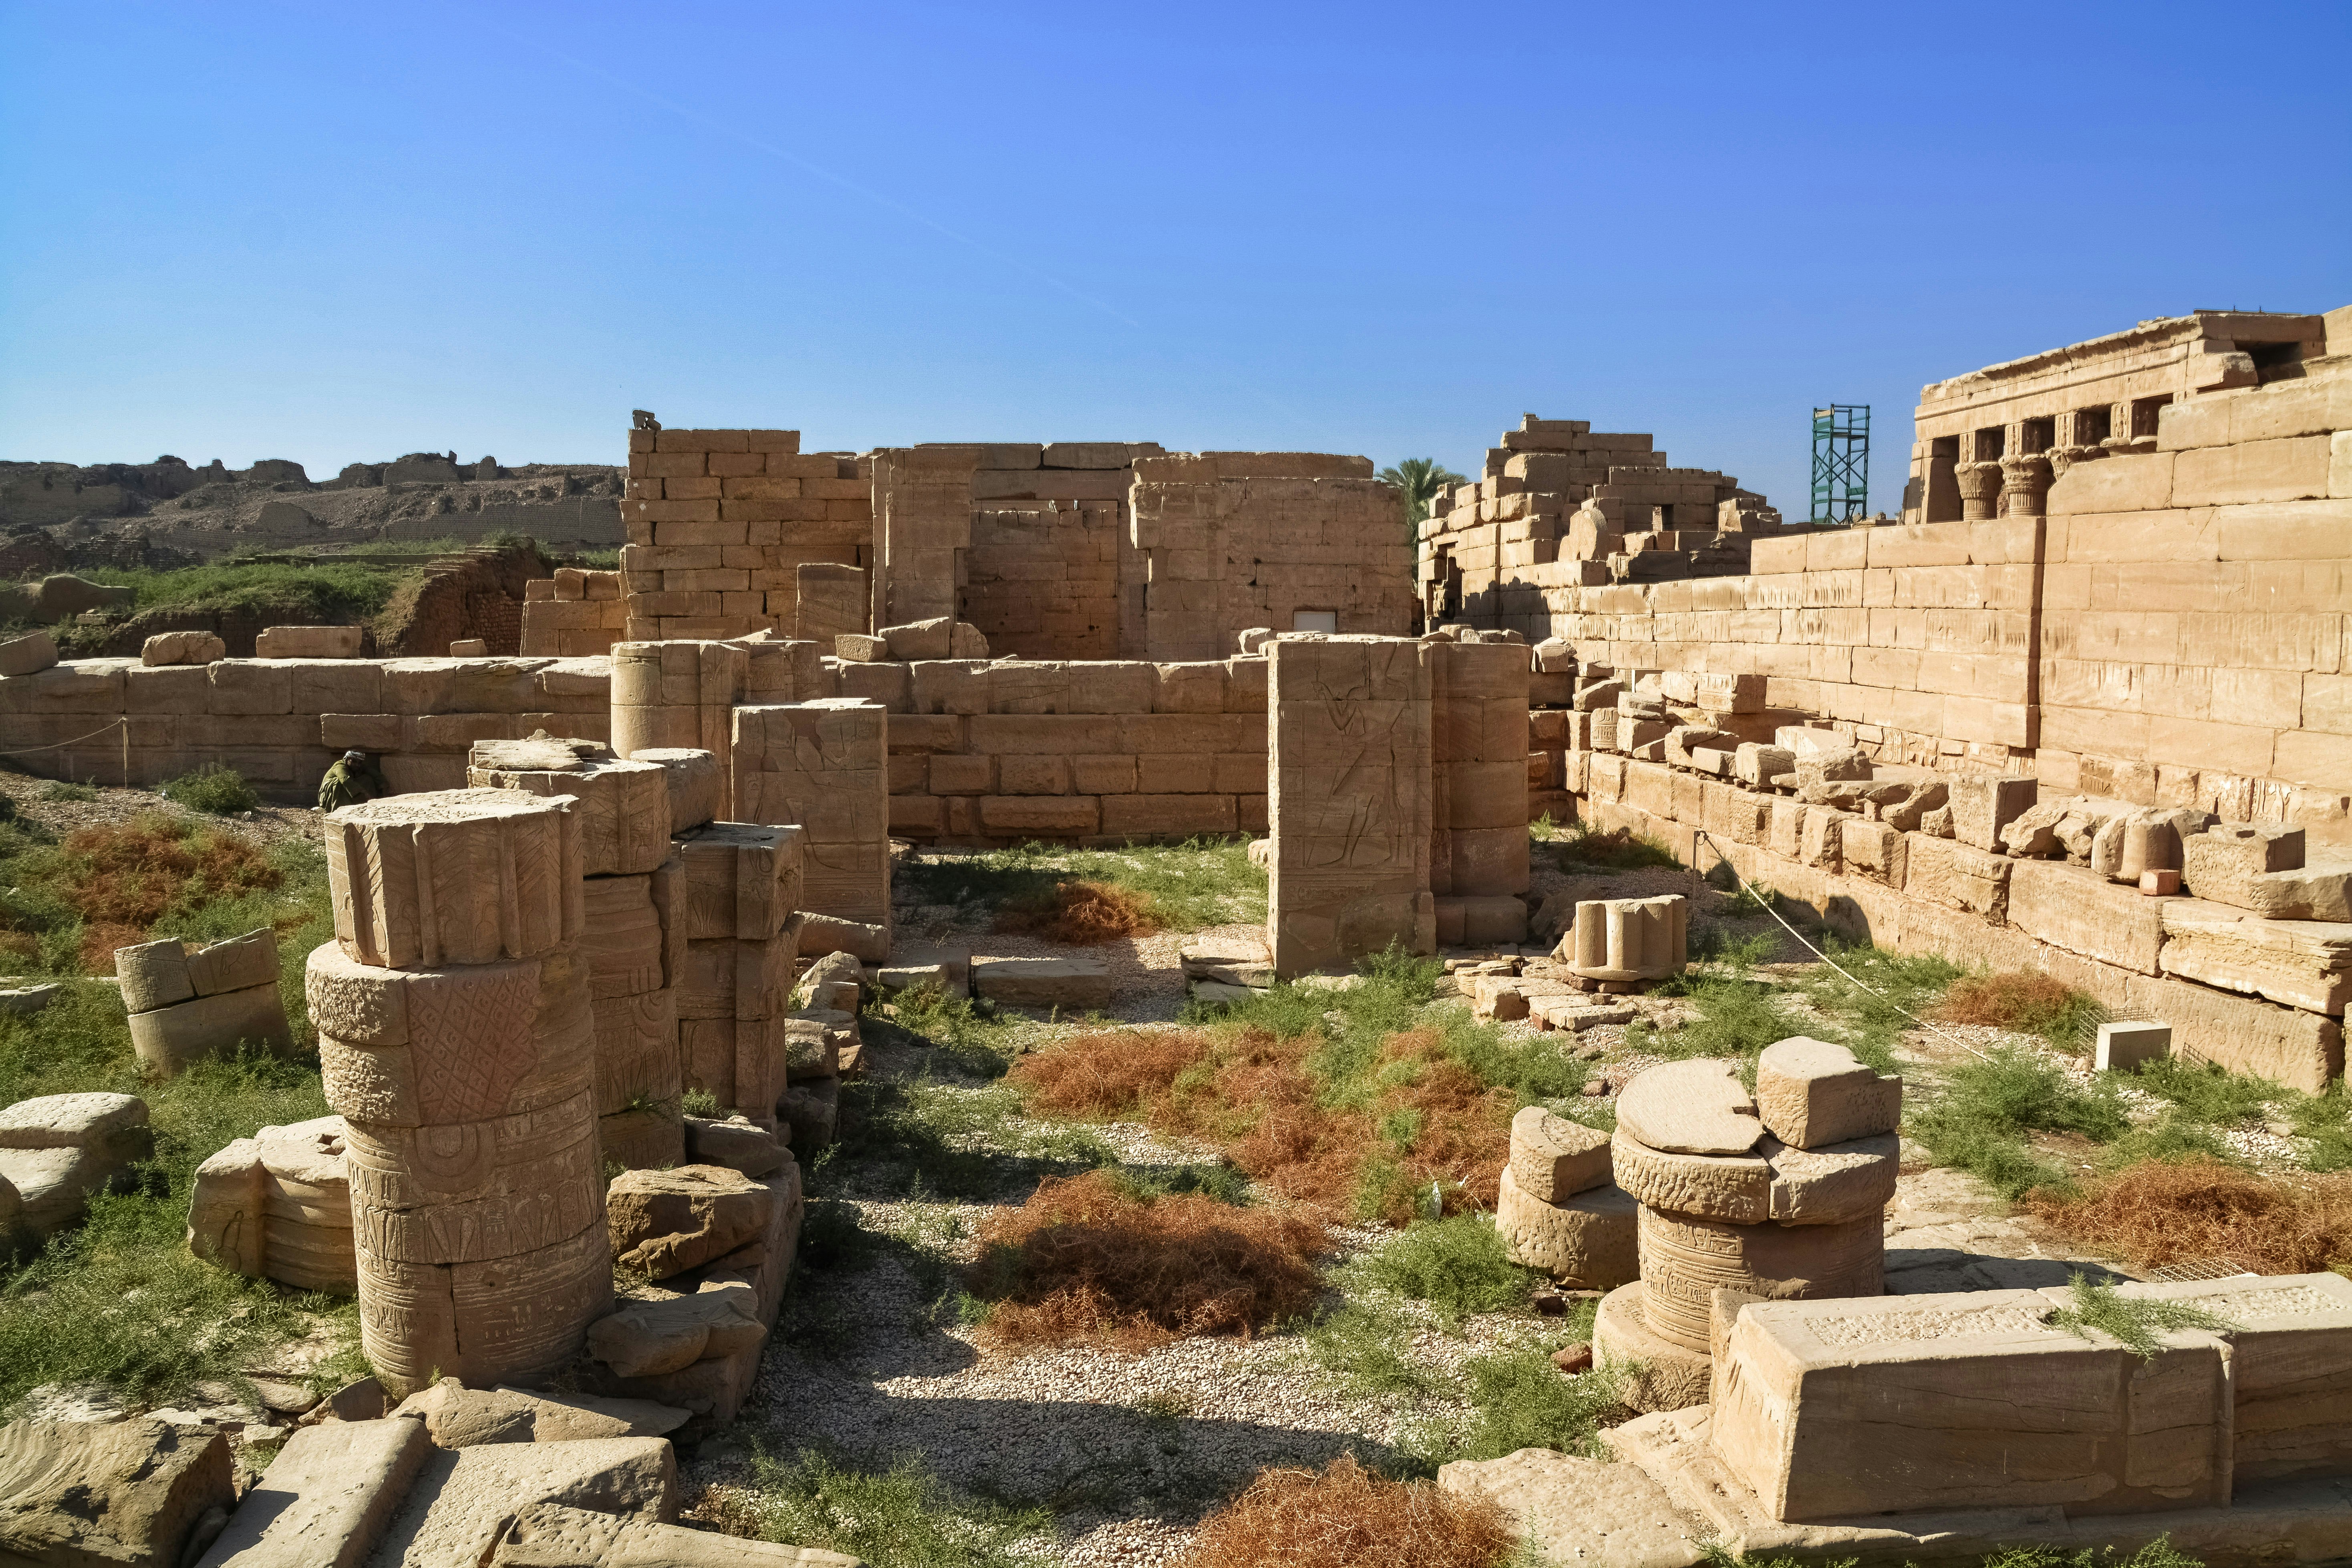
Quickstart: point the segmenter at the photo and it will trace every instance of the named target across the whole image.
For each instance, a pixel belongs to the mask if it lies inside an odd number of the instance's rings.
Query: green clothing
[[[318,796],[319,807],[325,812],[376,799],[392,793],[376,765],[371,762],[354,763],[347,758],[341,758],[331,766],[322,779]]]

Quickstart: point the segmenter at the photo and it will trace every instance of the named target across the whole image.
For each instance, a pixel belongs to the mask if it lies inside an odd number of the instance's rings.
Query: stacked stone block
[[[714,822],[688,829],[677,841],[682,898],[670,905],[671,934],[683,937],[683,978],[677,989],[678,1063],[685,1088],[704,1091],[772,1133],[787,1082],[791,1038],[789,1024],[797,949],[793,916],[803,901],[803,830],[798,826]]]
[[[1410,551],[1400,491],[1375,477],[1369,458],[1314,453],[1209,452],[1140,458],[1134,462],[1132,538],[1146,559],[1144,646],[1152,659],[1203,660],[1229,655],[1247,628],[1294,630],[1301,614],[1330,615],[1338,633],[1403,636],[1413,630]]]
[[[1528,652],[1522,645],[1433,641],[1430,645],[1433,679],[1432,891],[1441,899],[1521,897],[1528,890]]]
[[[1843,1047],[1797,1037],[1766,1048],[1751,1097],[1733,1063],[1707,1060],[1674,1063],[1638,1074],[1621,1096],[1612,1156],[1616,1182],[1637,1200],[1641,1279],[1610,1294],[1595,1327],[1599,1357],[1658,1363],[1637,1396],[1648,1409],[1704,1402],[1717,1318],[1744,1300],[1796,1300],[1877,1295],[1883,1289],[1883,1209],[1895,1188],[1901,1082],[1863,1066]]]
[[[734,709],[731,783],[735,814],[745,821],[797,825],[803,869],[800,893],[791,907],[835,919],[887,928],[890,920],[889,793],[887,711],[881,705],[850,697],[747,707]]]
[[[377,758],[395,791],[463,787],[467,752],[477,740],[521,738],[540,730],[602,740],[607,737],[610,669],[602,658],[221,659],[206,665],[149,666],[135,658],[79,659],[0,681],[0,726],[16,744],[55,748],[25,760],[60,776],[152,785],[213,762],[236,769],[268,798],[308,800],[332,761],[347,749],[360,749]]]
[[[386,1388],[404,1394],[444,1374],[475,1384],[527,1384],[555,1375],[580,1350],[588,1324],[610,1310],[611,1279],[595,1107],[595,1045],[587,957],[582,952],[583,849],[571,796],[544,798],[512,790],[464,790],[392,797],[331,814],[325,832],[337,937],[310,954],[306,983],[328,1099],[345,1121],[363,1349]]]
[[[192,949],[177,938],[117,948],[115,961],[133,1046],[145,1069],[157,1076],[173,1076],[192,1061],[234,1053],[242,1043],[290,1054],[293,1045],[279,987],[279,964],[274,931],[264,928],[239,937]]]
[[[1401,638],[1283,637],[1269,647],[1271,854],[1268,926],[1275,973],[1282,977],[1351,966],[1358,958],[1395,946],[1422,954],[1435,950],[1435,909],[1430,887],[1432,645]]]
[[[683,925],[670,916],[682,898],[683,868],[672,855],[669,774],[657,762],[617,759],[594,742],[537,740],[478,744],[474,751],[467,781],[475,788],[513,789],[545,797],[570,796],[581,825],[583,878],[582,952],[586,960],[594,1023],[594,1082],[600,1141],[605,1160],[633,1168],[677,1163],[684,1150],[676,989],[683,973]]]
[[[1560,1283],[1580,1289],[1611,1290],[1639,1277],[1635,1202],[1612,1182],[1609,1136],[1531,1106],[1522,1109],[1513,1119],[1508,1157],[1500,1180],[1495,1223],[1512,1261],[1546,1271]]]
[[[620,572],[559,567],[551,577],[525,582],[519,648],[524,656],[583,657],[604,654],[626,634],[627,613]]]
[[[956,616],[961,557],[971,542],[973,479],[982,449],[971,444],[940,444],[881,449],[872,455],[873,530],[880,565],[872,584],[871,626]]]
[[[1583,900],[1576,903],[1572,923],[1560,942],[1558,954],[1576,976],[1618,991],[1682,974],[1687,965],[1688,903],[1682,895],[1662,895],[1638,900]]]
[[[719,761],[723,779],[731,742],[733,707],[744,695],[751,657],[743,645],[709,640],[616,643],[612,655],[610,681],[613,749],[625,759],[646,749],[697,749],[711,752]]]
[[[798,568],[810,562],[868,568],[874,521],[869,485],[855,458],[835,454],[802,455],[798,432],[766,430],[632,430],[628,482],[622,510],[630,542],[622,552],[628,641],[717,639],[776,630],[790,635],[798,624]]]
[[[1123,501],[1043,502],[1029,510],[1012,510],[996,501],[978,503],[958,613],[985,634],[992,649],[1000,655],[1033,659],[1109,659],[1122,657],[1121,556],[1129,546]]]
[[[249,1138],[235,1140],[204,1161],[194,1173],[187,1240],[193,1254],[233,1272],[276,1280],[296,1289],[350,1296],[357,1289],[351,1193],[345,1158],[345,1126],[341,1117],[331,1115],[295,1124],[264,1127]]]

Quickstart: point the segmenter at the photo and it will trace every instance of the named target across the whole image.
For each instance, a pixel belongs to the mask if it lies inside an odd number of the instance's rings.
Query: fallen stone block
[[[26,986],[0,989],[0,1012],[21,1016],[30,1016],[43,1011],[64,992],[63,984],[55,982]]]
[[[1635,1199],[1614,1186],[1603,1185],[1582,1190],[1556,1201],[1540,1200],[1520,1187],[1510,1165],[1502,1173],[1495,1224],[1510,1258],[1523,1266],[1543,1269],[1558,1280],[1580,1289],[1611,1289],[1640,1277]]]
[[[44,630],[0,641],[0,677],[18,677],[36,674],[59,664],[58,651],[52,636]]]
[[[1644,1281],[1636,1279],[1610,1291],[1602,1300],[1595,1319],[1592,1342],[1596,1367],[1620,1366],[1627,1370],[1618,1396],[1630,1408],[1649,1413],[1674,1410],[1708,1404],[1712,1372],[1711,1357],[1657,1333],[1648,1323]]]
[[[128,1019],[133,1047],[143,1065],[162,1076],[173,1076],[192,1062],[233,1054],[241,1046],[259,1046],[280,1054],[292,1054],[293,1043],[278,985],[274,977],[268,984],[194,999],[146,1012],[131,1014]]]
[[[611,1181],[606,1198],[607,1226],[615,1263],[661,1280],[728,1254],[767,1231],[774,1196],[767,1186],[738,1172],[719,1166],[688,1165],[667,1171],[626,1171]]]
[[[1583,1191],[1610,1184],[1612,1174],[1610,1135],[1552,1114],[1537,1105],[1517,1110],[1511,1124],[1507,1167],[1521,1191],[1540,1203],[1557,1203]]]
[[[1218,982],[1234,986],[1265,988],[1274,984],[1271,953],[1262,934],[1249,933],[1239,936],[1199,939],[1184,946],[1180,953],[1183,973],[1189,979]]]
[[[233,1141],[203,1162],[194,1172],[186,1238],[191,1253],[226,1269],[296,1287],[349,1296],[356,1292],[356,1263],[342,1118],[331,1116],[296,1124],[261,1129],[251,1138]]]
[[[1769,787],[1777,777],[1797,772],[1795,753],[1786,749],[1752,742],[1741,742],[1734,754],[1731,775],[1750,787]]]
[[[725,1167],[754,1179],[768,1176],[791,1158],[789,1149],[769,1131],[740,1116],[721,1120],[689,1116],[684,1119],[685,1152],[692,1163]]]
[[[496,1443],[455,1449],[432,1449],[425,1458],[414,1485],[370,1561],[371,1568],[454,1568],[479,1563],[513,1513],[530,1503],[546,1502],[615,1515],[642,1515],[665,1523],[675,1516],[677,1502],[676,1457],[670,1441],[657,1436],[544,1443]]]
[[[96,1091],[36,1098],[0,1110],[0,1178],[15,1189],[21,1201],[16,1222],[34,1237],[44,1237],[83,1218],[89,1194],[104,1189],[126,1190],[134,1179],[130,1167],[153,1155],[153,1142],[145,1102],[135,1096]]]
[[[434,1447],[422,1423],[336,1420],[298,1428],[271,1460],[265,1474],[241,1500],[198,1568],[362,1568],[382,1539]]]
[[[207,1513],[224,1515],[236,1503],[228,1439],[218,1431],[141,1417],[114,1423],[19,1421],[0,1428],[0,1553],[19,1563],[65,1565],[177,1564]]]
[[[360,657],[363,630],[361,626],[276,626],[263,628],[256,637],[256,659],[352,659]]]
[[[2164,942],[2158,959],[2164,973],[2340,1017],[2352,997],[2352,922],[2263,919],[2239,908],[2198,899],[2166,900],[2160,907]]]
[[[490,1551],[481,1560],[481,1568],[863,1568],[862,1559],[829,1550],[749,1541],[652,1521],[549,1504],[530,1504],[504,1521]]]
[[[1509,1515],[1517,1531],[1538,1544],[1545,1562],[1557,1564],[1585,1563],[1596,1568],[1685,1568],[1703,1560],[1702,1545],[1712,1539],[1713,1531],[1640,1468],[1633,1465],[1577,1458],[1546,1448],[1525,1448],[1495,1460],[1454,1460],[1439,1468],[1436,1485],[1445,1491],[1490,1499]]]
[[[588,1332],[589,1352],[620,1377],[632,1378],[677,1372],[708,1356],[724,1356],[761,1342],[767,1329],[758,1316],[752,1290],[748,1285],[733,1285],[653,1301],[634,1300],[615,1313],[593,1324]]]
[[[2299,869],[2306,863],[2305,831],[2300,827],[2225,822],[2182,842],[2183,883],[2194,897],[2250,909],[2253,880],[2267,874]]]
[[[887,662],[891,657],[888,645],[884,638],[864,634],[837,634],[834,640],[834,656],[842,660],[854,663]]]
[[[211,632],[189,630],[161,633],[148,637],[142,646],[141,661],[143,666],[152,668],[208,664],[227,657],[225,640]]]
[[[455,658],[478,658],[489,657],[490,651],[487,639],[481,638],[452,639],[447,651],[448,657]]]
[[[543,1395],[504,1387],[488,1390],[469,1389],[451,1376],[409,1396],[390,1413],[394,1417],[409,1418],[423,1427],[434,1447],[458,1448],[490,1443],[542,1443],[604,1438],[663,1436],[686,1423],[690,1413],[648,1401],[607,1398],[590,1394]]]
[[[542,796],[570,795],[580,824],[583,873],[591,878],[644,875],[656,870],[671,855],[668,771],[657,763],[638,759],[620,760],[607,746],[593,741],[549,739],[542,735],[525,741],[476,741],[467,758],[467,782],[469,787],[518,790]]]
[[[1117,984],[1107,963],[1099,960],[974,956],[971,963],[974,994],[1004,1005],[1031,1009],[1097,1010],[1109,1005]]]
[[[828,1078],[812,1083],[790,1085],[775,1108],[782,1126],[789,1130],[792,1147],[808,1157],[836,1142],[839,1129],[839,1080]]]
[[[1797,1036],[1767,1047],[1759,1058],[1754,1099],[1762,1125],[1783,1142],[1802,1149],[1812,1149],[1894,1131],[1901,1121],[1902,1079],[1895,1075],[1883,1075],[1859,1062],[1845,1046]]]
[[[801,911],[796,928],[797,952],[802,958],[835,952],[850,953],[865,963],[880,965],[890,957],[891,941],[889,927]]]

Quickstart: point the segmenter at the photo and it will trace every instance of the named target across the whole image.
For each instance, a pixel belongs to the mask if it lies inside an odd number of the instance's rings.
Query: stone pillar
[[[971,545],[973,478],[981,452],[976,445],[941,445],[887,449],[877,454],[873,489],[882,566],[875,589],[875,627],[956,615],[961,553]]]
[[[796,826],[718,822],[688,830],[677,841],[683,898],[672,905],[672,932],[682,938],[683,976],[677,992],[679,1068],[686,1088],[702,1090],[772,1133],[787,1083],[790,1012],[798,950],[792,920],[803,899],[804,831]]]
[[[1525,645],[1449,642],[1429,643],[1432,667],[1432,892],[1451,897],[1524,896],[1529,888],[1527,776],[1530,651]]]
[[[2005,516],[2043,516],[2046,494],[2053,478],[2052,460],[2046,452],[2005,458],[1999,463],[2003,483],[1999,495],[1999,514]]]
[[[329,1100],[344,1118],[363,1348],[387,1388],[403,1394],[446,1374],[478,1386],[534,1383],[559,1373],[581,1350],[588,1324],[610,1310],[612,1291],[593,1085],[594,1045],[587,963],[578,944],[584,920],[580,822],[571,796],[541,797],[512,790],[466,790],[396,795],[331,814],[324,827],[337,938],[311,953],[305,983]]]
[[[732,710],[745,691],[749,658],[744,646],[716,641],[620,642],[612,648],[611,727],[613,751],[626,759],[642,750],[692,748],[711,752],[719,760],[722,780],[727,771]]]
[[[1858,1063],[1844,1047],[1800,1037],[1774,1044],[1759,1058],[1756,1091],[1743,1088],[1737,1063],[1711,1059],[1673,1063],[1638,1074],[1622,1094],[1611,1153],[1614,1178],[1638,1203],[1639,1280],[1610,1293],[1596,1321],[1595,1348],[1600,1361],[1642,1361],[1646,1368],[1629,1384],[1627,1402],[1644,1410],[1679,1408],[1708,1400],[1714,1347],[1746,1301],[1878,1295],[1883,1291],[1883,1208],[1895,1189],[1901,1082]]]
[[[1269,936],[1276,975],[1349,967],[1357,958],[1396,945],[1418,954],[1435,951],[1435,913],[1430,889],[1432,644],[1371,637],[1286,637],[1269,645],[1269,818],[1272,839]]]
[[[803,889],[798,908],[834,919],[887,927],[890,920],[887,711],[881,705],[857,698],[737,708],[732,752],[732,795],[735,818],[749,823],[799,826],[803,831]]]
[[[683,868],[671,854],[670,775],[656,760],[618,760],[601,743],[583,741],[480,741],[472,749],[467,777],[472,787],[514,789],[542,796],[571,795],[582,822],[584,922],[582,939],[594,1016],[596,1105],[604,1158],[634,1169],[674,1165],[685,1158],[676,995],[681,965],[671,952],[667,912],[679,899]]]
[[[1963,521],[1990,521],[1997,516],[1997,501],[2003,476],[2001,464],[1996,460],[1964,462],[1955,466],[1954,475],[1961,495]]]

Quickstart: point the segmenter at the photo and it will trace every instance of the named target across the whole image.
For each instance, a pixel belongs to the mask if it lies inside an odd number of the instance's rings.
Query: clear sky
[[[296,458],[314,475],[421,448],[520,461],[621,461],[631,407],[674,424],[800,427],[809,449],[961,439],[1157,439],[1172,448],[1248,447],[1434,456],[1465,471],[1524,410],[1654,434],[1677,463],[1727,469],[1802,517],[1811,405],[1867,401],[1877,412],[1873,502],[1896,506],[1921,383],[2199,306],[2323,310],[2352,300],[2352,5],[1037,5],[26,4],[0,0],[0,458],[74,461]]]

